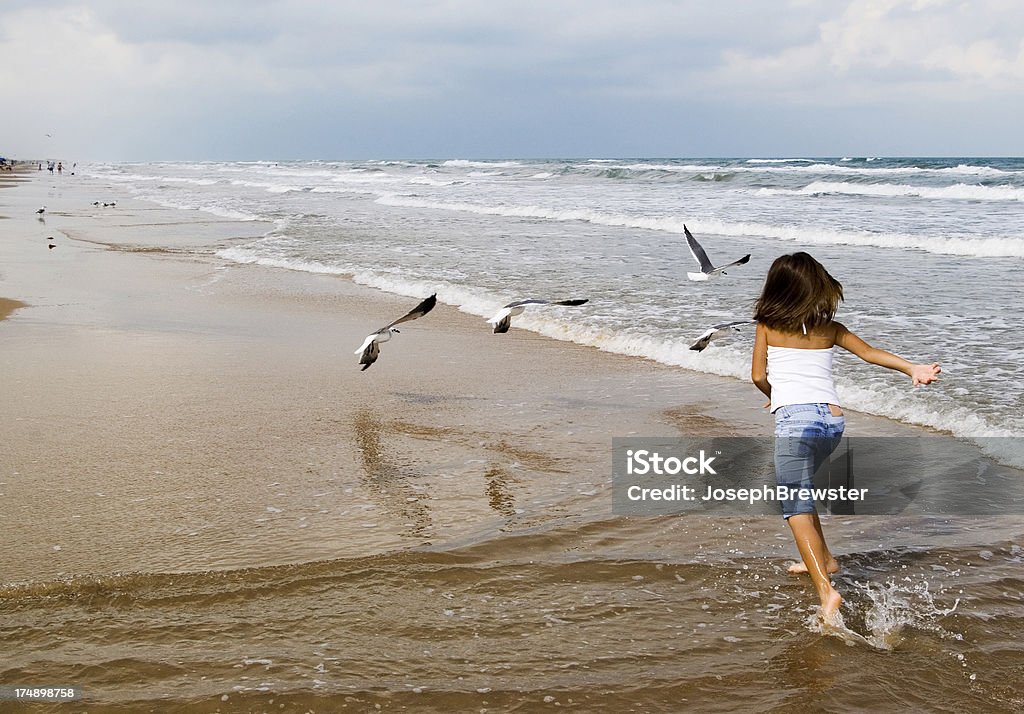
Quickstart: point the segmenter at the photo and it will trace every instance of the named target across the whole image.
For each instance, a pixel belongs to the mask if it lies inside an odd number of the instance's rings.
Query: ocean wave
[[[718,163],[687,163],[683,164],[663,163],[645,163],[624,163],[605,167],[634,172],[658,171],[683,173],[730,171],[753,173],[808,174],[833,174],[869,176],[937,174],[956,174],[980,176],[1021,176],[1022,172],[1004,170],[992,167],[961,164],[954,167],[944,167],[888,166],[872,167],[860,165],[843,165],[824,162],[785,164],[730,165]],[[593,170],[595,166],[579,165],[575,168],[583,170]]]
[[[818,161],[814,159],[798,158],[786,158],[770,159],[752,158],[747,160],[747,163],[756,164],[770,164],[793,163],[813,163]]]
[[[485,168],[508,167],[514,167],[522,165],[519,161],[480,161],[456,159],[444,161],[442,165],[448,167],[467,168]]]
[[[367,188],[358,188],[347,186],[317,186],[310,189],[310,193],[343,194],[351,194],[371,196],[380,196],[379,191],[372,190]]]
[[[443,187],[462,184],[463,182],[454,179],[450,180],[439,180],[426,177],[415,177],[408,179],[408,184],[423,185],[437,187]]]
[[[306,260],[290,257],[277,257],[270,255],[262,255],[252,249],[252,244],[248,245],[222,249],[216,252],[216,256],[239,264],[251,264],[317,274],[340,275],[347,275],[351,272],[345,268],[315,260]]]
[[[927,199],[950,200],[1004,201],[1024,201],[1024,188],[1009,186],[984,186],[959,183],[950,186],[934,187],[913,186],[905,184],[855,184],[839,182],[816,181],[800,189],[780,189],[762,188],[757,191],[757,195],[810,195],[831,194],[856,195],[878,197],[918,197]]]
[[[592,323],[576,314],[571,320],[556,308],[540,312],[526,313],[516,319],[516,327],[555,339],[592,347],[611,353],[649,359],[665,365],[746,381],[749,376],[749,345],[736,346],[717,341],[709,351],[697,352],[689,349],[693,337],[665,336]],[[1019,437],[1021,427],[991,420],[932,395],[908,395],[905,387],[883,383],[871,384],[857,383],[848,378],[838,380],[837,388],[845,406],[857,411],[950,433],[959,438]],[[435,292],[441,302],[454,306],[462,312],[487,318],[514,296],[498,294],[486,289],[415,277],[403,274],[291,257],[276,257],[253,250],[268,239],[262,239],[252,245],[222,249],[217,256],[233,261],[321,274],[349,275],[355,283],[415,299]],[[1024,449],[1008,449],[1000,442],[990,446],[1001,449],[988,455],[1006,464],[1024,469]]]
[[[183,183],[201,186],[207,186],[216,184],[219,181],[215,179],[199,179],[183,177],[161,177],[160,181],[163,183]]]
[[[816,245],[853,245],[900,249],[914,249],[934,253],[978,257],[1024,257],[1024,240],[1007,237],[937,236],[859,231],[836,231],[828,228],[784,226],[747,222],[704,221],[685,219],[693,231],[709,234],[738,237],[760,237]],[[533,205],[513,206],[490,206],[459,202],[445,202],[416,197],[385,194],[375,201],[383,205],[500,216],[563,221],[582,221],[598,225],[643,229],[680,234],[684,233],[683,219],[676,217],[650,217],[601,212],[591,209],[556,209]]]
[[[196,200],[192,201],[184,199],[175,200],[160,196],[152,196],[141,193],[136,195],[137,199],[147,201],[166,208],[204,212],[223,218],[247,222],[267,220],[264,216],[254,214],[215,204],[207,203]]]
[[[715,172],[717,173],[700,173],[693,177],[693,180],[701,182],[721,182],[728,181],[734,178],[734,174],[730,172],[721,173]]]
[[[1021,432],[1021,425],[1011,426],[1000,420],[994,422],[969,410],[928,395],[908,395],[905,385],[858,385],[848,380],[839,380],[837,387],[844,404],[853,410],[950,433],[959,438],[974,439],[989,456],[1007,465],[1024,469],[1024,449],[990,437],[1018,437]],[[516,326],[551,338],[593,347],[606,352],[649,359],[666,365],[746,381],[749,377],[749,347],[722,346],[717,342],[714,350],[696,352],[690,349],[691,339],[670,338],[586,324],[584,319],[565,320],[546,313],[527,313],[517,318]],[[460,304],[460,296],[441,288],[437,294],[442,301],[457,305],[464,311],[488,317],[501,302],[494,300],[481,305],[476,294],[468,302]],[[400,286],[409,297],[423,294],[428,286],[425,282],[410,291],[399,277],[389,276],[385,279],[363,276],[360,282],[391,292],[393,286]]]

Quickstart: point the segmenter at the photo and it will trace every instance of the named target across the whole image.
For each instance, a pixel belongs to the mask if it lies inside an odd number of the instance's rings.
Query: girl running
[[[838,445],[845,425],[832,375],[833,347],[837,345],[867,362],[902,372],[912,379],[914,385],[932,383],[941,371],[939,364],[914,364],[894,354],[871,346],[833,318],[843,296],[842,286],[810,254],[799,252],[779,257],[770,267],[761,296],[755,306],[756,334],[752,360],[751,380],[770,400],[769,405],[775,419],[775,460],[777,485],[793,488],[811,488],[813,475]],[[783,514],[792,531],[803,563],[790,567],[790,573],[809,573],[820,598],[822,619],[833,621],[842,599],[833,586],[829,575],[838,571],[838,565],[826,543],[813,500],[793,499],[782,500]]]

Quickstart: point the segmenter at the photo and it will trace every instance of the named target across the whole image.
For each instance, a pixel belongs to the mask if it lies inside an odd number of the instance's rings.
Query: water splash
[[[851,619],[851,626],[847,625],[842,614],[838,613],[827,623],[816,613],[808,619],[808,626],[813,632],[838,637],[850,645],[864,644],[875,649],[891,651],[905,640],[903,632],[908,628],[933,632],[944,638],[962,639],[960,634],[949,632],[936,621],[954,612],[960,603],[959,597],[949,608],[942,608],[935,600],[943,593],[933,593],[928,580],[915,581],[908,577],[900,581],[891,580],[881,585],[853,581],[855,592],[843,602]],[[862,620],[864,635],[858,632],[858,625]]]

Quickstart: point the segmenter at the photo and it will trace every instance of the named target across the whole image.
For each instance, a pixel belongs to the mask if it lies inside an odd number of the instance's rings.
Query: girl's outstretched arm
[[[771,396],[771,387],[767,377],[767,338],[766,329],[762,324],[757,324],[755,331],[755,341],[752,355],[751,378],[752,381],[770,400]]]
[[[836,323],[836,329],[835,344],[854,354],[866,362],[902,372],[912,379],[915,386],[919,384],[928,384],[937,380],[937,375],[942,371],[939,363],[925,364],[914,364],[896,355],[881,349],[873,347],[867,343],[840,323]]]

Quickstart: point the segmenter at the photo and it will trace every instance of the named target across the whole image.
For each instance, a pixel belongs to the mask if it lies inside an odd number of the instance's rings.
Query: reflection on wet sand
[[[509,486],[510,481],[514,482],[515,478],[504,468],[496,464],[491,464],[486,470],[484,475],[486,482],[486,493],[490,507],[503,516],[511,518],[516,515],[515,498]]]
[[[530,475],[568,474],[572,472],[568,460],[539,450],[509,443],[506,438],[496,438],[495,434],[407,421],[382,419],[373,409],[361,408],[352,417],[353,443],[361,463],[360,482],[386,512],[404,524],[403,536],[423,539],[435,537],[441,503],[430,504],[436,499],[445,499],[448,508],[462,500],[467,492],[481,494],[489,508],[507,522],[523,514],[516,502],[532,492]],[[489,458],[452,460],[439,473],[436,459],[437,449],[463,451],[466,455],[479,454],[482,446]],[[446,488],[446,483],[451,488],[442,494],[435,490]]]
[[[384,424],[373,411],[365,408],[357,411],[353,418],[353,427],[355,447],[361,458],[363,469],[361,483],[387,513],[402,520],[404,530],[401,535],[413,538],[424,539],[432,537],[432,519],[427,502],[430,497],[429,493],[414,484],[418,474],[411,465],[401,463],[386,449]]]

